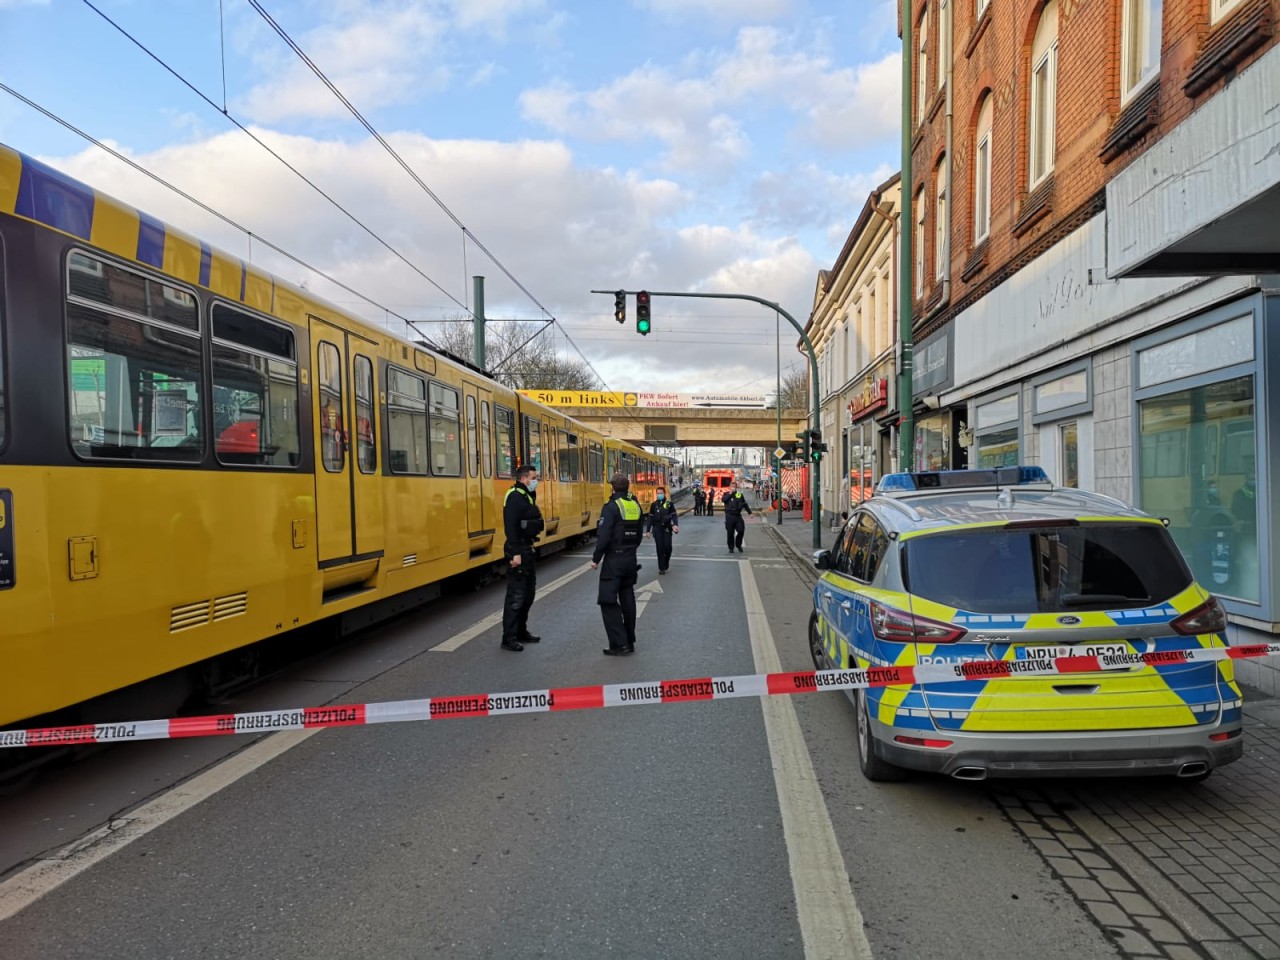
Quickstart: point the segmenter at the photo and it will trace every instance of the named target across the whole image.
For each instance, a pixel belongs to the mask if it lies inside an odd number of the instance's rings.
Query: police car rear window
[[[1072,526],[993,528],[933,533],[904,542],[903,574],[910,594],[970,612],[989,613],[1073,612],[1143,607],[1169,599],[1191,584],[1191,574],[1164,527],[1147,523],[1083,524]]]

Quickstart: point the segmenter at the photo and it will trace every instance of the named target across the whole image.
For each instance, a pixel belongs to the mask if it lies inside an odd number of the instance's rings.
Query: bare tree
[[[575,390],[598,390],[603,387],[599,379],[584,360],[568,357],[557,351],[555,343],[545,323],[528,321],[488,322],[485,328],[486,366],[492,377],[514,389]],[[457,317],[433,330],[434,340],[445,350],[469,362],[473,356],[473,325],[470,319]]]
[[[783,409],[808,409],[810,404],[809,395],[809,371],[806,364],[788,371],[783,375],[781,385],[781,405]]]

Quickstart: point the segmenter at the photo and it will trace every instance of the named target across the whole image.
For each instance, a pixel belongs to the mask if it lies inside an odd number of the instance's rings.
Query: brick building
[[[1274,40],[1280,0],[921,0],[913,4],[913,175],[916,456],[917,467],[959,467],[1038,461],[1061,483],[1099,490],[1169,518],[1170,528],[1200,581],[1224,597],[1238,633],[1280,631],[1280,519],[1280,476],[1268,468],[1280,450],[1280,400],[1280,341],[1272,343],[1267,320],[1280,320],[1280,53]],[[1256,681],[1274,690],[1276,675],[1259,675]]]

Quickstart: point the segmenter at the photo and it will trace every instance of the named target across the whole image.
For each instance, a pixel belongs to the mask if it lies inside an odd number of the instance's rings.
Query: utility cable
[[[249,137],[390,253],[455,304],[470,313],[469,308],[413,263],[323,189],[293,165],[226,109],[222,108],[175,69],[89,0],[81,1],[187,88]]]
[[[396,317],[412,327],[413,321],[386,307],[269,240],[257,234],[113,148],[0,81],[0,89],[109,154],[138,172],[175,193],[235,229],[244,233],[251,240],[256,239],[270,249],[330,282],[364,302]],[[429,341],[434,348],[434,342]]]
[[[352,115],[414,181],[490,260],[522,292],[549,317],[555,317],[475,235],[452,211],[372,125],[294,40],[282,26],[267,12],[259,0],[249,0],[250,4],[313,73],[347,109]]]

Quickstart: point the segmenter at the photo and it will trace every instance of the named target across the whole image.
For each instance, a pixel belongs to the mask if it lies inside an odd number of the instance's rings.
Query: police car
[[[832,549],[814,555],[820,571],[809,630],[811,653],[819,670],[1172,651],[1223,646],[1226,615],[1220,603],[1196,583],[1162,521],[1101,495],[1053,486],[1039,467],[886,475],[871,498],[853,512]],[[1146,665],[1083,674],[1006,676],[848,691],[855,707],[859,765],[869,780],[899,780],[907,769],[937,772],[960,779],[1030,776],[1163,774],[1198,780],[1242,755],[1242,699],[1229,661]]]

